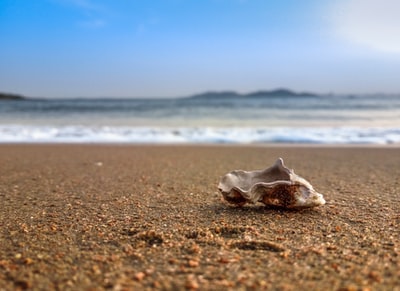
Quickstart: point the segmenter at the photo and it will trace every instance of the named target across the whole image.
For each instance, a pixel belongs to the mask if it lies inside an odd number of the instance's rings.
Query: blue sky
[[[234,90],[241,92],[284,87],[299,91],[307,90],[322,93],[373,93],[377,92],[400,93],[400,21],[397,13],[400,9],[400,0],[282,0],[278,1],[262,0],[118,0],[113,1],[97,0],[1,0],[0,7],[0,91],[20,93],[28,96],[55,97],[164,97],[184,96],[209,90]]]

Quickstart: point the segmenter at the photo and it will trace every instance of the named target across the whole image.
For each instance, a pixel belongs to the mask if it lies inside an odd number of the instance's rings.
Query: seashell
[[[306,208],[313,207],[325,204],[323,195],[315,191],[310,183],[303,178],[294,173],[292,169],[287,168],[284,164],[283,159],[279,158],[273,166],[264,170],[248,171],[236,170],[229,173],[224,176],[219,183],[218,188],[227,202],[240,206],[242,206],[247,203],[252,203],[261,202],[267,205],[280,207],[290,209]]]

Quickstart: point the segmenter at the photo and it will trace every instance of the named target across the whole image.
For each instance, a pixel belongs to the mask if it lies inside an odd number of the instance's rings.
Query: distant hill
[[[193,95],[187,98],[196,99],[203,99],[219,97],[224,98],[231,97],[235,97],[244,96],[234,91],[219,91],[221,92],[215,91],[210,91],[208,92],[202,93]]]
[[[24,96],[16,94],[8,93],[1,93],[0,91],[0,100],[24,100],[25,98]]]
[[[244,96],[255,97],[302,97],[306,96],[311,97],[317,97],[318,95],[314,93],[306,92],[296,92],[286,89],[275,89],[277,90],[263,91],[259,91],[247,94]]]
[[[196,99],[220,98],[250,97],[294,97],[317,97],[320,96],[314,93],[306,92],[295,92],[288,89],[276,89],[274,90],[264,90],[253,92],[246,94],[241,94],[234,91],[211,91],[190,96],[187,98]]]

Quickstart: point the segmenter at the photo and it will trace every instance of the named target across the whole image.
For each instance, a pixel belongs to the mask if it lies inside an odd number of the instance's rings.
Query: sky
[[[400,93],[400,16],[400,0],[279,0],[112,0],[0,0],[0,92],[17,93],[33,97],[178,97],[208,91],[234,90],[241,93],[279,88],[289,88],[296,91],[310,91],[318,93],[354,94],[375,93]]]

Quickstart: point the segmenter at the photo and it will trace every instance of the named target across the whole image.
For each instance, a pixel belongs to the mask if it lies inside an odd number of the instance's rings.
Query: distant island
[[[245,96],[256,97],[272,96],[279,97],[297,97],[295,96],[302,97],[306,97],[304,96],[311,97],[318,97],[319,95],[314,93],[308,92],[296,92],[286,89],[274,89],[276,90],[264,91],[258,91],[251,93],[245,95]]]
[[[244,97],[301,97],[319,97],[320,95],[314,93],[308,92],[295,92],[288,89],[276,89],[274,90],[264,90],[253,92],[246,94],[241,94],[234,91],[211,91],[190,96],[187,98],[194,99],[220,98]]]
[[[4,93],[0,92],[0,100],[24,100],[25,98],[24,96],[16,94],[10,93]]]

